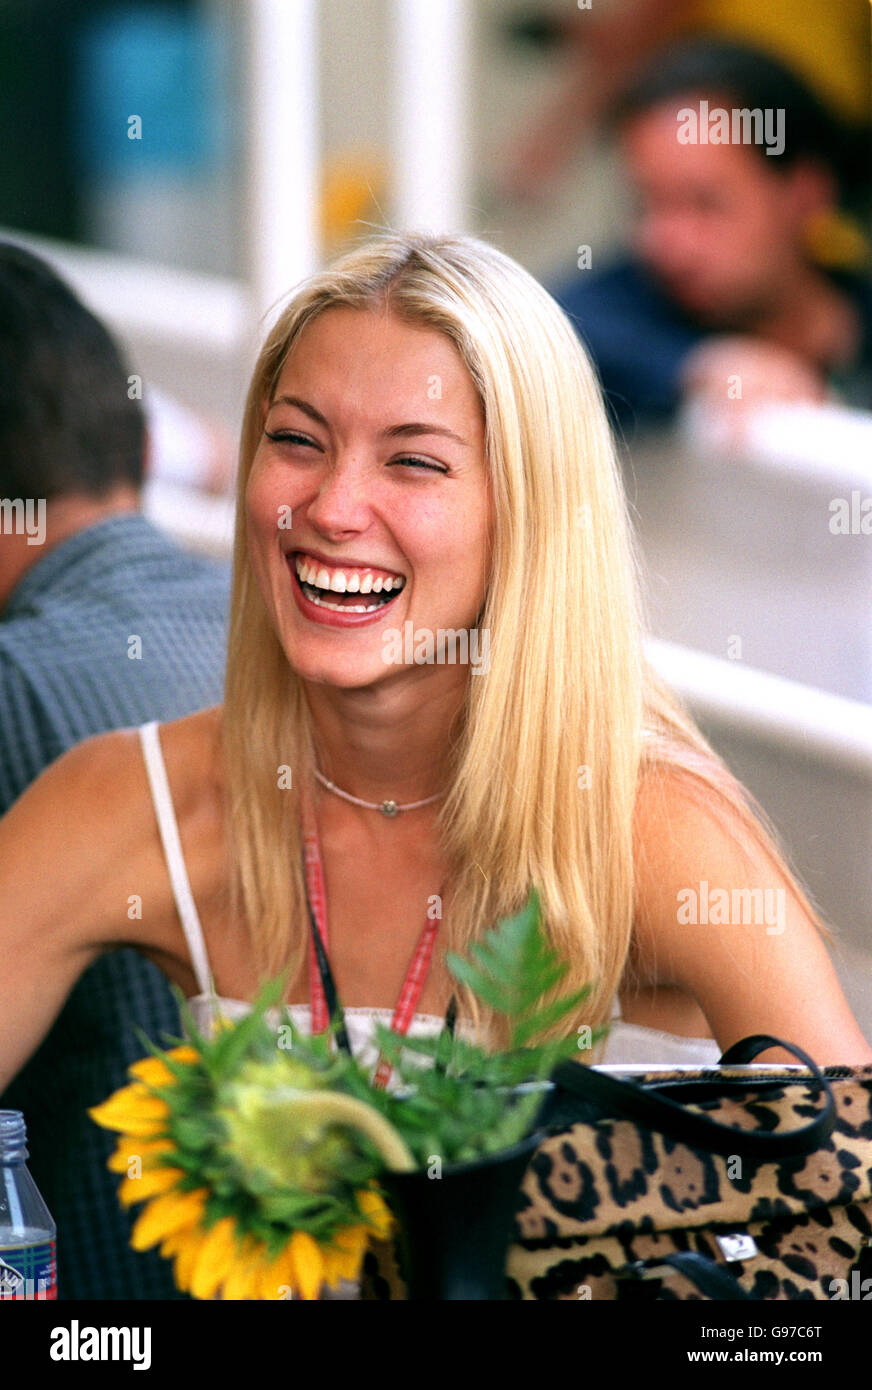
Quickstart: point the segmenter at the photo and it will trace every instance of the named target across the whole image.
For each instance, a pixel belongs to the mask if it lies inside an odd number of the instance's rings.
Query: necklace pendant
[[[392,800],[387,800],[382,802],[379,808],[384,815],[389,818],[392,818],[396,816],[399,808],[396,802]]]

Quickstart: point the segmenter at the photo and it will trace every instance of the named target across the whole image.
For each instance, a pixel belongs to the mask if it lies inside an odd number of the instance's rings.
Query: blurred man
[[[519,38],[534,35],[564,49],[559,85],[533,120],[525,119],[521,136],[511,145],[508,164],[500,180],[505,195],[536,198],[565,167],[572,153],[595,133],[617,95],[656,54],[673,43],[695,37],[741,44],[772,57],[796,73],[832,113],[850,127],[868,124],[870,117],[870,11],[867,0],[726,0],[612,0],[606,5],[579,2],[573,10],[526,11],[509,22],[509,31]]]
[[[183,552],[139,514],[145,446],[142,408],[110,336],[45,263],[19,247],[0,243],[0,815],[45,767],[73,744],[108,729],[177,718],[221,700],[229,574],[225,566]],[[85,1113],[126,1081],[126,1066],[144,1054],[134,1024],[161,1043],[164,1034],[180,1035],[179,1014],[165,980],[155,967],[131,950],[104,955],[76,984],[50,1035],[0,1100],[0,1108],[21,1109],[27,1121],[31,1171],[56,1221],[60,1298],[168,1298],[176,1295],[168,1263],[128,1249],[132,1218],[118,1207],[115,1178],[104,1168],[112,1143]]]
[[[867,149],[841,129],[797,78],[769,58],[738,46],[700,41],[660,54],[656,64],[637,80],[616,109],[615,126],[637,208],[630,254],[601,272],[581,247],[579,271],[556,292],[594,357],[613,408],[623,423],[668,421],[689,389],[722,399],[821,400],[832,386],[851,404],[872,406],[872,291],[860,268],[867,247],[838,217],[839,209],[862,203],[868,178]]]

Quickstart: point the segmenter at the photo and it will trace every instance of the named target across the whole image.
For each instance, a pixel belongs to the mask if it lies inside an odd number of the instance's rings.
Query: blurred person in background
[[[503,193],[516,197],[540,197],[564,170],[579,145],[594,136],[619,91],[664,47],[692,36],[739,43],[768,55],[795,71],[833,116],[850,127],[864,127],[872,118],[872,92],[870,88],[870,6],[864,0],[688,0],[597,0],[596,5],[572,7],[566,20],[556,12],[527,9],[510,20],[509,29],[515,38],[534,36],[564,49],[566,70],[555,93],[512,148],[502,177]]]
[[[214,703],[222,693],[229,567],[187,554],[143,517],[139,509],[147,453],[142,404],[129,396],[127,371],[109,335],[46,263],[19,246],[0,243],[0,817],[55,758],[88,736],[154,718],[173,719]],[[120,1211],[105,1160],[111,1146],[88,1118],[86,1109],[125,1081],[127,1066],[143,1052],[132,1028],[136,1024],[157,1041],[180,1032],[179,1012],[162,973],[131,949],[104,954],[78,981],[45,1041],[0,1100],[0,1108],[21,1109],[27,1120],[32,1173],[57,1223],[59,1289],[63,1298],[178,1297],[167,1265],[156,1254],[135,1256],[129,1247],[131,1219]]]
[[[840,211],[865,209],[869,189],[868,138],[840,124],[788,69],[764,55],[738,45],[701,40],[662,51],[617,102],[611,119],[637,206],[630,251],[603,270],[581,267],[555,291],[597,363],[607,398],[622,424],[669,422],[689,392],[715,402],[822,401],[832,389],[849,405],[872,406],[872,307],[867,242],[838,219]],[[706,121],[719,111],[732,118],[726,143],[723,128],[713,133]],[[761,113],[745,126],[733,125],[732,112]]]

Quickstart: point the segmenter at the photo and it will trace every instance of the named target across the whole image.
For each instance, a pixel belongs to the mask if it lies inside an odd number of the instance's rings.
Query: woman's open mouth
[[[296,582],[295,591],[307,606],[300,605],[305,616],[316,619],[315,614],[307,610],[308,606],[321,610],[320,620],[333,624],[360,623],[389,606],[405,587],[405,576],[369,566],[327,564],[301,550],[287,557]]]

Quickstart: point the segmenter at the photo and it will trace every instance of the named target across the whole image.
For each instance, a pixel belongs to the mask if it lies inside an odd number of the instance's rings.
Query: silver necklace
[[[402,811],[409,811],[433,803],[444,795],[441,792],[422,800],[401,805],[390,799],[377,803],[371,803],[355,797],[341,789],[322,775],[316,767],[314,771],[316,779],[326,788],[348,802],[366,809],[379,810],[385,817],[392,818]]]

